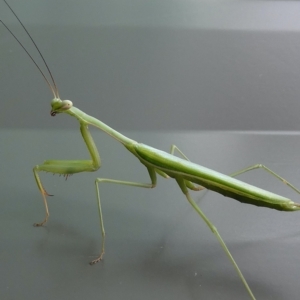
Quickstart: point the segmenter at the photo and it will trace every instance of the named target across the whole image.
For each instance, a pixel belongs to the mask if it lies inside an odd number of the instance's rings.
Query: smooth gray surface
[[[41,174],[44,185],[48,192],[56,196],[49,198],[50,220],[45,228],[33,228],[32,223],[43,220],[44,214],[43,202],[33,178],[32,167],[46,159],[86,159],[88,155],[78,130],[0,130],[0,156],[1,160],[0,177],[0,298],[6,300],[65,299],[129,299],[248,299],[245,289],[232,266],[213,235],[187,202],[174,181],[159,178],[157,189],[150,190],[121,186],[101,185],[104,219],[107,235],[106,253],[104,261],[92,267],[87,263],[98,255],[100,238],[94,183],[95,176],[129,180],[148,181],[147,173],[137,160],[120,145],[101,132],[93,130],[93,135],[101,154],[103,166],[97,173],[72,175],[66,182],[63,177]],[[288,213],[244,204],[211,192],[201,198],[201,193],[192,193],[195,199],[219,230],[258,299],[299,299],[299,273],[300,259],[299,212]],[[281,134],[202,132],[123,132],[130,137],[166,151],[172,143],[176,143],[192,161],[227,174],[258,162],[265,164],[299,187],[299,160],[300,134]],[[299,196],[264,171],[254,171],[240,177],[240,179],[298,201]],[[65,120],[67,116],[58,116]]]
[[[133,0],[87,1],[77,0],[50,1],[32,0],[9,0],[11,4],[30,31],[44,54],[55,76],[62,98],[70,99],[79,107],[90,113],[97,111],[103,120],[118,128],[137,129],[238,130],[300,130],[299,114],[300,108],[299,62],[300,42],[299,1],[215,1],[161,0],[147,1]],[[39,112],[44,112],[52,97],[37,71],[21,49],[4,28],[0,25],[0,79],[1,101],[0,119],[1,127],[12,128],[55,128],[71,128],[71,122],[54,122]],[[29,50],[35,55],[28,39],[4,3],[0,0],[0,16],[16,33]],[[14,119],[6,112],[14,111]]]

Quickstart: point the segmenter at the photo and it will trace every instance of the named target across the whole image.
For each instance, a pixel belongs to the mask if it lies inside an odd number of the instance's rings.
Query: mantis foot
[[[53,194],[49,194],[43,187],[42,194],[42,195],[49,196],[55,196]]]
[[[36,227],[40,227],[44,225],[47,221],[49,216],[48,212],[46,217],[42,222],[38,223],[34,223],[33,226]]]
[[[44,223],[45,225],[46,221],[44,221],[40,223],[34,223],[33,226],[35,227],[39,227],[43,226]]]
[[[101,252],[100,256],[96,259],[90,262],[90,263],[88,264],[93,265],[101,261],[103,257],[104,253],[105,252]]]

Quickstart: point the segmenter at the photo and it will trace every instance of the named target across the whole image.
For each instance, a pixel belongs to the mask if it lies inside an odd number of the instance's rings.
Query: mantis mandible
[[[90,132],[88,126],[95,126],[117,140],[145,166],[149,174],[150,183],[144,183],[102,178],[96,178],[95,185],[102,238],[102,243],[99,256],[89,264],[93,265],[102,260],[105,250],[105,233],[101,205],[99,187],[99,183],[110,183],[145,188],[155,188],[157,181],[157,174],[165,178],[174,178],[186,199],[215,235],[221,246],[236,270],[251,298],[255,298],[242,273],[216,228],[203,212],[190,195],[189,190],[197,191],[207,189],[221,194],[244,203],[270,208],[282,211],[295,211],[300,210],[300,204],[296,203],[289,199],[240,181],[233,177],[254,169],[261,168],[276,177],[298,193],[300,193],[298,189],[264,165],[254,165],[228,176],[191,162],[177,146],[172,144],[170,154],[138,142],[127,137],[95,118],[76,108],[70,100],[61,100],[59,95],[57,86],[46,62],[38,47],[25,27],[6,0],[3,0],[18,20],[39,53],[49,73],[51,81],[49,81],[36,62],[18,39],[4,23],[0,21],[25,51],[42,75],[52,92],[54,97],[51,103],[51,117],[62,113],[70,115],[78,120],[81,134],[89,152],[90,160],[46,160],[43,164],[37,165],[33,168],[34,177],[44,202],[46,214],[44,220],[33,225],[37,227],[44,225],[48,221],[49,213],[47,199],[48,194],[43,186],[39,176],[40,171],[49,172],[66,176],[82,172],[96,172],[101,166],[100,156]],[[176,150],[182,158],[174,155]]]

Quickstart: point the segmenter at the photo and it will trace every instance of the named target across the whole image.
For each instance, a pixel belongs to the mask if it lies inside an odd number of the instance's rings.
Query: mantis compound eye
[[[63,100],[61,103],[61,108],[62,110],[66,110],[70,109],[73,105],[72,101],[68,100]]]

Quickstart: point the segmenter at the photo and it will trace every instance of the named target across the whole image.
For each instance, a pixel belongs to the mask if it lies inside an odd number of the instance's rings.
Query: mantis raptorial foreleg
[[[37,227],[41,226],[46,223],[49,217],[49,213],[47,201],[46,196],[53,196],[46,192],[41,182],[38,172],[41,171],[50,172],[54,174],[61,174],[67,177],[69,175],[81,172],[92,172],[97,170],[101,166],[101,162],[99,153],[96,147],[93,139],[88,129],[88,126],[84,124],[81,124],[80,127],[81,134],[84,140],[89,152],[91,156],[91,160],[46,160],[43,164],[35,166],[33,169],[34,177],[36,181],[43,198],[46,212],[45,218],[42,222],[33,224]]]
[[[49,194],[48,194],[42,185],[41,181],[38,175],[38,169],[36,169],[40,166],[35,166],[33,170],[35,180],[36,180],[38,187],[42,195],[45,207],[46,213],[45,219],[42,222],[38,223],[34,223],[34,226],[39,227],[37,226],[41,226],[46,223],[49,217],[49,213],[47,201],[46,196],[53,196]]]
[[[260,164],[256,164],[252,166],[250,166],[248,167],[239,171],[233,173],[228,176],[235,177],[242,174],[252,170],[258,169],[262,169],[264,170],[278,179],[288,186],[296,192],[300,194],[300,190],[290,183],[285,179],[270,169],[264,165]]]
[[[192,198],[189,193],[184,179],[177,177],[176,180],[179,186],[189,202],[196,211],[200,216],[215,235],[217,238],[223,249],[229,258],[246,288],[251,298],[255,300],[255,298],[253,294],[237,264],[233,258],[230,252],[219,233],[217,229],[206,216]]]

